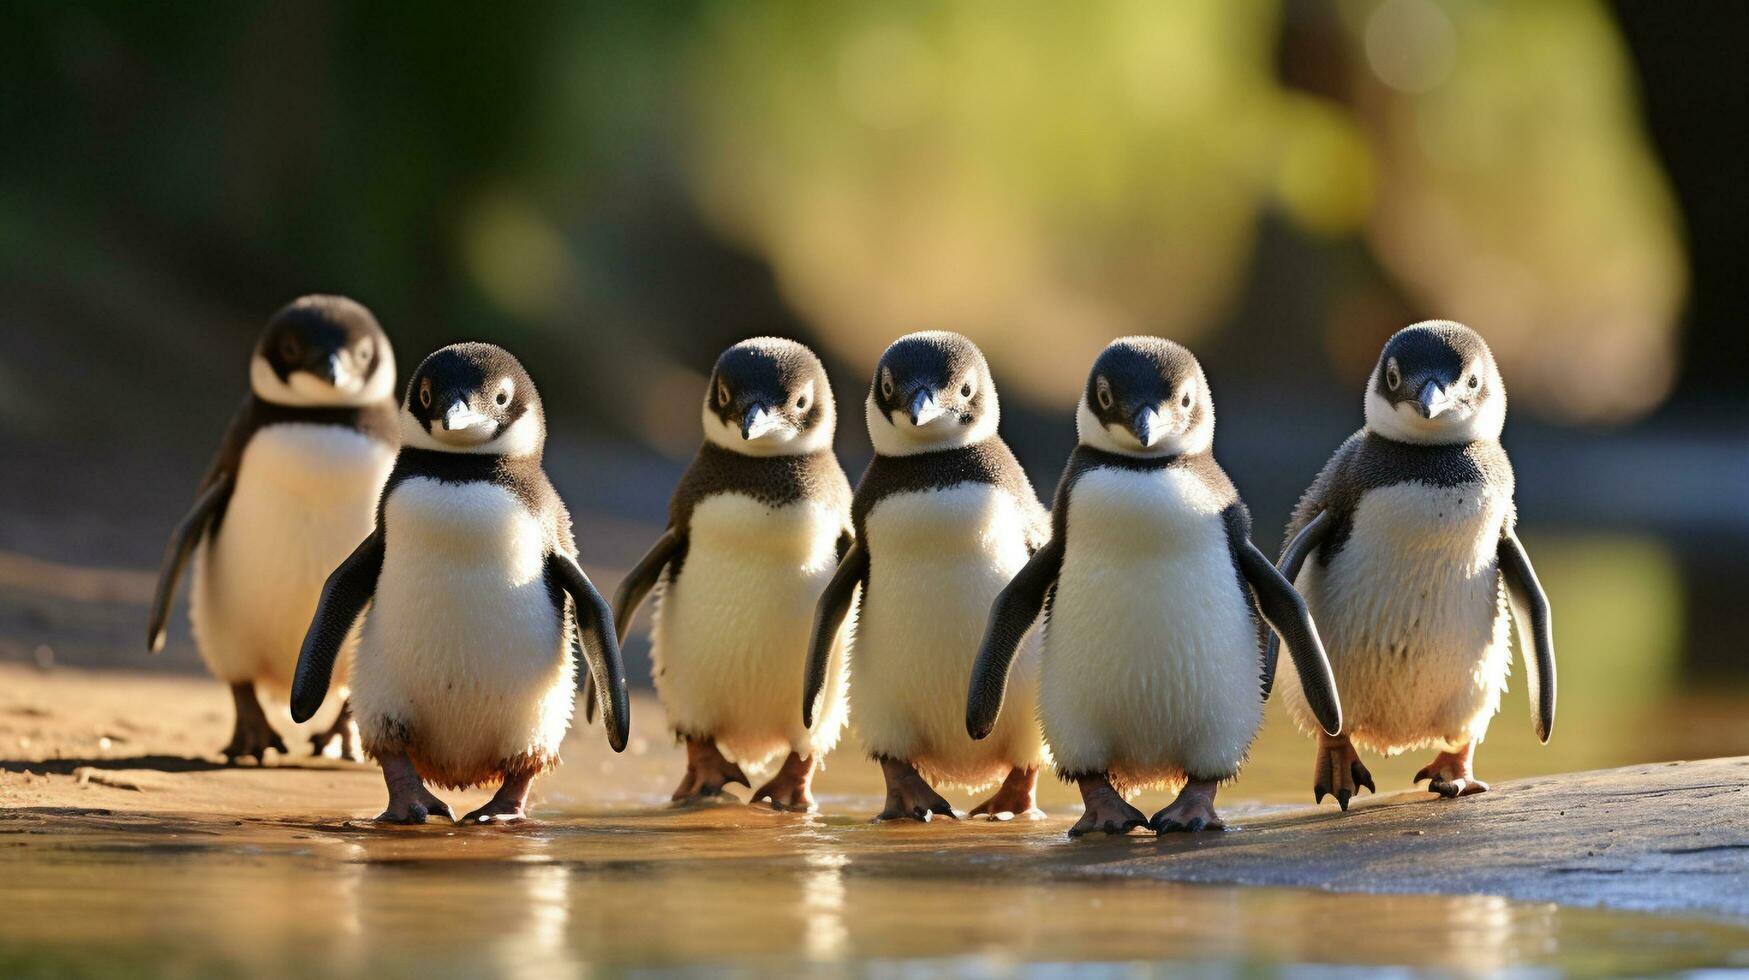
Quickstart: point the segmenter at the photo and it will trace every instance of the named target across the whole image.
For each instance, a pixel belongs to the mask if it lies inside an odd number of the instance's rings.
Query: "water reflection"
[[[639,813],[582,812],[521,832],[466,834],[443,828],[401,832],[290,824],[175,821],[166,829],[49,830],[29,848],[0,848],[0,880],[7,882],[8,914],[0,919],[0,970],[107,968],[230,974],[487,973],[510,976],[575,976],[637,967],[732,966],[760,975],[842,963],[856,972],[918,967],[946,975],[1003,975],[1051,964],[1159,962],[1234,970],[1297,964],[1406,964],[1442,970],[1491,971],[1508,965],[1643,973],[1709,965],[1749,965],[1749,927],[1472,897],[1400,896],[1182,885],[1097,876],[1100,866],[1153,847],[1143,838],[1084,847],[1023,828],[966,824],[892,830],[832,820],[811,825],[724,810],[676,811],[654,807]]]

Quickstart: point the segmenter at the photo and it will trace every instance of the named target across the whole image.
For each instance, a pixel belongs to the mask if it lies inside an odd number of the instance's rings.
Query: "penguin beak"
[[[1429,380],[1421,389],[1417,397],[1412,404],[1424,419],[1432,420],[1451,407],[1452,402],[1444,389],[1434,380]]]
[[[337,388],[348,389],[355,386],[355,381],[348,362],[339,351],[329,355],[327,364],[326,379]]]
[[[781,417],[769,409],[767,405],[761,402],[750,406],[744,417],[741,429],[744,440],[750,442],[757,441],[767,436],[778,433],[789,428]]]
[[[451,432],[471,430],[491,421],[484,416],[477,413],[463,400],[457,399],[447,410],[443,419],[443,430]]]
[[[925,386],[917,392],[910,405],[909,414],[913,427],[921,428],[944,414],[944,410],[937,401],[934,392]]]
[[[1155,407],[1149,406],[1138,411],[1132,421],[1131,428],[1134,435],[1143,448],[1150,448],[1156,444],[1164,434],[1165,427],[1161,423],[1160,413]]]

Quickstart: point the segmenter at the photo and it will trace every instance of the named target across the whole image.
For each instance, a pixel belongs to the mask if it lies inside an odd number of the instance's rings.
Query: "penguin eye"
[[[1110,410],[1113,404],[1113,397],[1109,389],[1107,381],[1101,377],[1098,382],[1096,393],[1096,399],[1101,410]]]
[[[419,392],[419,401],[422,408],[430,408],[432,401],[432,395],[429,380],[423,380]]]
[[[287,337],[282,339],[279,345],[279,350],[281,355],[285,360],[290,361],[298,359],[300,351],[300,346],[297,340],[292,337]]]
[[[805,393],[798,396],[795,403],[795,406],[798,411],[805,411],[808,405],[808,399]]]
[[[968,382],[962,384],[960,392],[962,398],[971,398],[973,391],[972,385]]]
[[[497,405],[501,407],[508,405],[514,390],[514,384],[510,379],[506,378],[501,381],[498,392],[496,394],[494,400]]]
[[[1182,407],[1186,408],[1190,407],[1192,400],[1192,396],[1189,390],[1187,389],[1179,400]]]
[[[894,383],[889,369],[883,369],[880,387],[883,397],[891,398],[894,392]]]
[[[1389,390],[1394,391],[1398,389],[1401,383],[1401,376],[1397,365],[1394,359],[1387,364],[1385,375],[1386,384]]]
[[[355,358],[362,364],[369,364],[373,355],[373,347],[372,342],[368,337],[359,343],[355,349]]]
[[[496,396],[495,401],[497,405],[502,406],[507,405],[510,399],[509,393],[501,390]]]
[[[1479,377],[1473,373],[1468,380],[1468,387],[1473,390],[1479,388]]]
[[[726,407],[729,403],[730,399],[730,394],[729,390],[724,382],[719,379],[717,387],[717,399],[718,405]]]

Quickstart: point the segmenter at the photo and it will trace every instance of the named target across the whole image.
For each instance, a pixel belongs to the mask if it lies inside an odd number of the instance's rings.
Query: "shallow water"
[[[732,967],[749,974],[808,972],[883,974],[900,967],[947,975],[1055,974],[1050,965],[1146,964],[1193,966],[1224,975],[1300,965],[1411,965],[1466,972],[1525,965],[1577,972],[1645,974],[1713,966],[1749,966],[1749,927],[1473,897],[1343,895],[1301,890],[1165,884],[1119,877],[1114,864],[1160,847],[1149,837],[1070,843],[1061,834],[1072,815],[1057,811],[1044,821],[873,826],[852,816],[794,817],[726,804],[679,811],[656,805],[581,808],[545,807],[541,820],[518,828],[377,828],[365,822],[104,813],[15,812],[0,824],[0,874],[6,904],[0,919],[0,975],[107,971],[275,975],[310,974],[574,976],[639,970]],[[1241,827],[1250,807],[1230,811]]]

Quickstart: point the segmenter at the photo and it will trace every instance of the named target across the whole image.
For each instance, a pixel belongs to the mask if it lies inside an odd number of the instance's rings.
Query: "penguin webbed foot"
[[[1474,744],[1472,741],[1456,751],[1441,751],[1435,756],[1434,760],[1417,772],[1412,782],[1428,781],[1428,790],[1446,799],[1479,794],[1489,791],[1489,785],[1475,777],[1473,771],[1473,756]]]
[[[487,803],[465,815],[459,823],[468,825],[505,824],[520,822],[526,819],[525,805],[533,777],[533,773],[519,773],[505,776],[500,788]]]
[[[1073,839],[1097,832],[1109,835],[1123,835],[1148,824],[1147,816],[1123,799],[1104,774],[1079,778],[1078,782],[1083,798],[1085,809],[1083,816],[1068,830],[1068,836]]]
[[[380,754],[380,760],[389,796],[388,806],[376,819],[376,823],[406,825],[424,824],[430,816],[438,816],[453,822],[453,812],[447,804],[430,792],[418,774],[410,758],[404,752],[396,754]]]
[[[986,816],[993,821],[1004,821],[1019,818],[1027,820],[1043,819],[1044,813],[1036,807],[1035,794],[1038,769],[1034,767],[1025,769],[1016,767],[1012,769],[1002,784],[993,794],[970,811],[969,816]]]
[[[221,751],[228,764],[235,765],[243,758],[252,758],[259,764],[266,764],[266,750],[271,749],[283,756],[289,754],[286,744],[270,723],[261,707],[252,683],[242,682],[231,686],[236,711],[232,736],[229,742]]]
[[[775,810],[783,812],[810,813],[817,808],[811,793],[811,780],[815,766],[813,758],[804,759],[798,753],[791,751],[776,774],[754,792],[749,802],[753,804],[764,804]]]
[[[945,798],[933,789],[909,762],[884,758],[880,760],[887,787],[885,806],[872,822],[881,823],[896,820],[909,819],[927,823],[937,814],[958,821],[959,816]]]
[[[1192,780],[1188,781],[1174,801],[1154,815],[1148,825],[1158,833],[1220,831],[1225,829],[1225,824],[1214,808],[1214,799],[1218,785],[1218,780]]]
[[[1348,735],[1320,735],[1314,777],[1314,803],[1321,803],[1326,795],[1334,797],[1341,810],[1346,811],[1352,798],[1363,788],[1376,795],[1376,787],[1370,772],[1361,761]]]
[[[333,723],[326,729],[313,733],[310,738],[311,752],[312,757],[327,757],[329,748],[337,742],[339,746],[337,758],[354,762],[364,762],[359,733],[350,708],[350,700],[342,701],[341,708]]]
[[[453,813],[448,805],[426,791],[421,799],[391,799],[389,806],[374,819],[378,823],[400,825],[420,825],[426,823],[429,817],[440,817],[446,820],[454,821]]]
[[[701,739],[686,737],[687,769],[679,785],[671,796],[673,803],[690,804],[727,797],[726,786],[737,783],[751,789],[750,781],[741,768],[723,755],[713,739]]]

